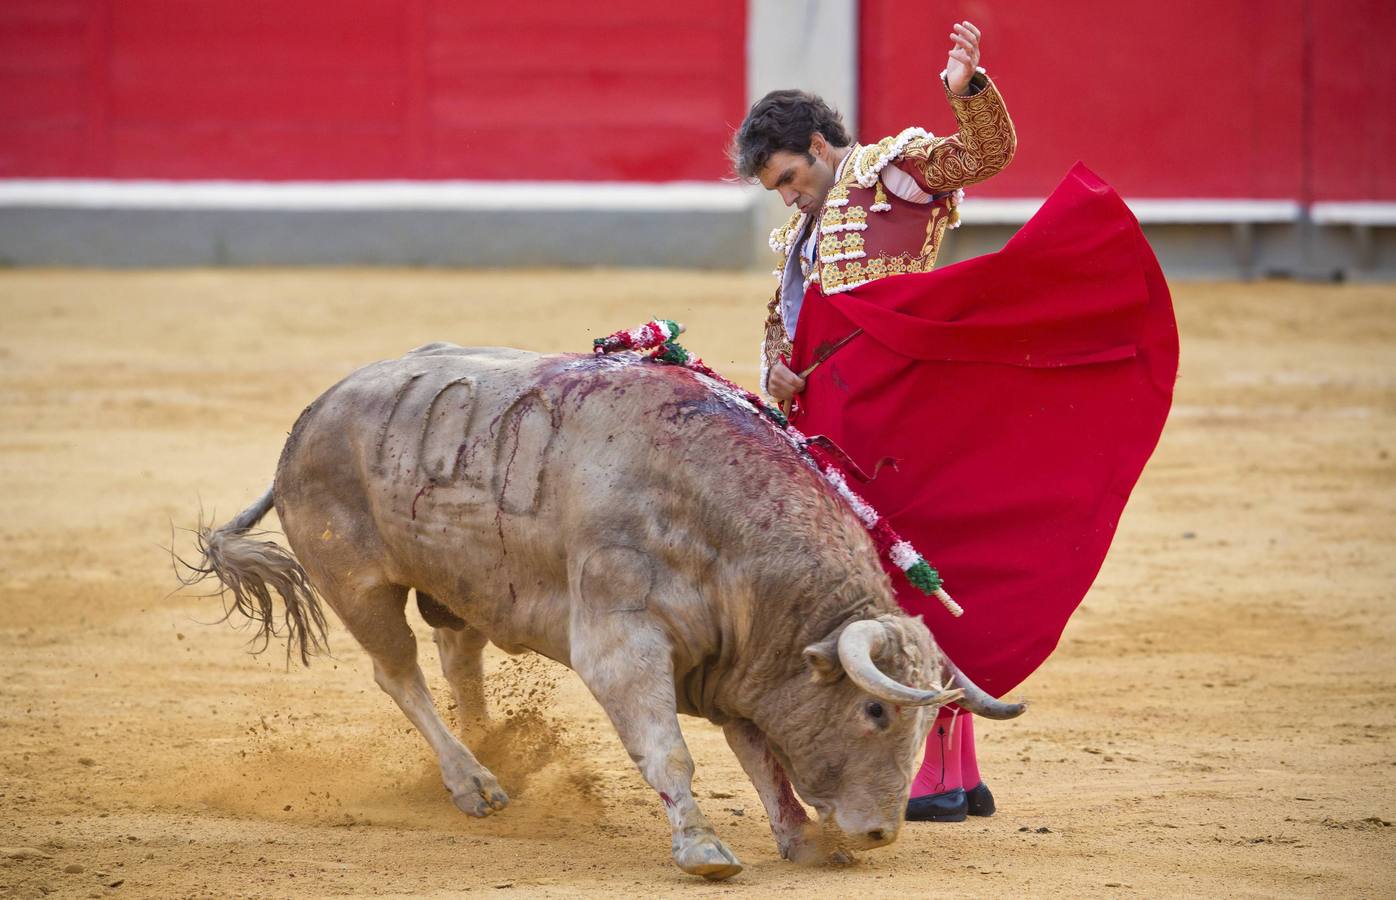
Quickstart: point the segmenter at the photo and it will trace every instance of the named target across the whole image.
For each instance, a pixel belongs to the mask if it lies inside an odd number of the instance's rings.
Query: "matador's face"
[[[786,205],[796,207],[806,214],[818,213],[835,181],[835,167],[829,145],[822,134],[816,133],[812,141],[809,154],[775,151],[757,176],[766,189],[778,192]]]

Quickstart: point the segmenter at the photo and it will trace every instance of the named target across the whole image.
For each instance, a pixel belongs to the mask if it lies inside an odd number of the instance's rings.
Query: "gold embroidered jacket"
[[[798,315],[799,299],[787,295],[817,282],[826,294],[842,292],[884,277],[930,270],[934,265],[944,231],[958,224],[958,209],[963,187],[983,180],[1003,169],[1012,158],[1017,142],[1011,120],[993,83],[980,71],[971,82],[976,91],[965,97],[946,92],[961,130],[949,137],[937,137],[914,127],[870,145],[854,145],[836,170],[835,183],[815,221],[800,212],[770,234],[770,246],[781,258],[775,273],[781,285],[768,305],[761,382],[765,391],[767,373],[779,356],[791,353],[786,321]],[[816,242],[813,264],[803,251],[811,240]]]

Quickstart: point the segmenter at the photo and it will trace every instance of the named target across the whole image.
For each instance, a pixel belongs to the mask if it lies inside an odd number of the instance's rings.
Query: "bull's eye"
[[[866,707],[866,711],[869,717],[875,720],[881,719],[884,715],[884,708],[881,703],[872,700]]]

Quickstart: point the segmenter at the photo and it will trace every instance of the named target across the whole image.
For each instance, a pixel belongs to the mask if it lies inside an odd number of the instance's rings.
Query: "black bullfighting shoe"
[[[996,808],[993,796],[986,783],[982,782],[967,792],[967,814],[973,816],[988,817],[994,815]]]
[[[910,799],[907,806],[906,821],[953,822],[964,822],[968,813],[968,804],[966,791],[961,787],[952,790]]]

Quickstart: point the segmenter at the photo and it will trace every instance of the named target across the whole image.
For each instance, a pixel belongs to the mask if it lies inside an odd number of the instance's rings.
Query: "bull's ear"
[[[812,680],[817,683],[833,683],[844,675],[838,655],[837,636],[807,646],[803,652],[805,663],[810,670]]]

